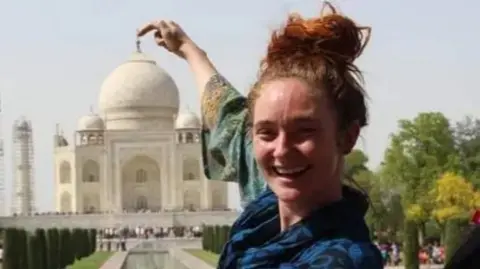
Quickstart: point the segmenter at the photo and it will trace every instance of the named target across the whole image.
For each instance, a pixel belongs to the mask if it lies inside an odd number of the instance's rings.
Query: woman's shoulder
[[[335,240],[319,241],[314,244],[306,251],[301,255],[306,258],[310,268],[329,268],[362,269],[379,269],[383,268],[383,265],[380,253],[377,247],[371,242],[357,242],[347,239],[333,239]]]

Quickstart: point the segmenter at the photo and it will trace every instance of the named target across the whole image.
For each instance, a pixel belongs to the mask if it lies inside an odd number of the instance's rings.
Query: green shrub
[[[19,242],[18,239],[18,230],[15,228],[7,228],[4,233],[3,254],[2,258],[3,260],[3,269],[21,269],[17,258],[18,256],[17,243]]]
[[[203,225],[202,228],[202,248],[203,250],[207,250],[207,238],[206,234],[207,230],[206,225]]]
[[[78,260],[82,258],[82,234],[81,230],[82,229],[76,228],[72,230],[71,243],[73,247],[73,251],[74,257],[77,261]]]
[[[59,231],[59,254],[60,252],[59,263],[62,269],[69,265],[73,264],[74,260],[74,253],[73,246],[71,243],[71,234],[69,229],[68,228],[64,228]]]
[[[59,263],[60,259],[59,250],[59,236],[58,229],[54,228],[51,228],[46,231],[47,247],[47,264],[48,264],[47,268],[55,269],[60,268],[60,264]]]
[[[38,248],[37,250],[38,252],[38,263],[37,268],[40,269],[48,269],[47,258],[47,247],[46,234],[44,229],[39,228],[35,230],[36,244]]]
[[[448,220],[445,226],[445,256],[447,262],[451,258],[460,245],[463,239],[464,239],[464,235],[469,225],[469,220],[462,218],[456,218],[454,219]]]
[[[39,251],[39,241],[35,234],[28,234],[27,237],[27,254],[28,260],[27,258],[28,264],[28,269],[39,269],[41,265],[40,262],[41,258],[41,254]]]
[[[205,225],[203,228],[202,243],[202,247],[204,250],[219,254],[222,252],[224,246],[229,239],[231,227],[227,225],[221,226],[217,225],[213,226],[209,225]]]
[[[89,236],[90,250],[90,254],[91,254],[95,253],[97,245],[97,230],[95,229],[90,229],[89,232]]]
[[[27,240],[28,240],[27,236],[27,232],[23,229],[18,229],[18,235],[17,249],[18,253],[17,254],[17,258],[21,269],[22,268],[28,268],[28,251]]]

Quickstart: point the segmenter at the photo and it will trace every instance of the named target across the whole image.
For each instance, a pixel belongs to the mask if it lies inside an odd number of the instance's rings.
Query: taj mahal
[[[73,136],[66,137],[58,124],[54,137],[54,158],[55,212],[40,213],[22,213],[0,218],[0,227],[20,226],[28,229],[58,227],[74,227],[97,228],[147,226],[151,227],[196,226],[203,224],[231,224],[238,216],[239,212],[230,209],[228,183],[217,180],[208,180],[203,171],[201,136],[202,124],[198,116],[190,110],[180,111],[179,91],[172,77],[152,59],[138,49],[108,75],[101,86],[98,101],[99,113],[91,112],[80,118]]]
[[[77,212],[84,213],[107,212],[131,212],[148,211],[153,212],[175,210],[222,210],[227,208],[227,197],[226,183],[219,181],[210,181],[204,176],[202,162],[202,152],[200,140],[201,123],[197,115],[190,111],[179,112],[180,103],[178,90],[173,78],[146,55],[138,51],[132,54],[128,60],[113,70],[101,86],[98,103],[99,113],[91,113],[79,119],[74,139],[70,141],[59,131],[54,135],[55,203],[57,212]]]

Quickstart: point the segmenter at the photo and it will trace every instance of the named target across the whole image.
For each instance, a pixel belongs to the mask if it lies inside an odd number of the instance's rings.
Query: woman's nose
[[[277,138],[275,142],[275,146],[273,154],[274,157],[277,158],[285,157],[289,152],[291,148],[291,146],[288,140],[288,137],[284,134],[280,134]]]

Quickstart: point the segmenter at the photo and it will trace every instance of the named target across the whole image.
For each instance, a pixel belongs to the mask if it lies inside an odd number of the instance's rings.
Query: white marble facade
[[[54,137],[55,141],[55,197],[56,211],[85,213],[102,212],[121,212],[185,210],[227,209],[227,183],[207,180],[203,173],[201,153],[200,134],[201,126],[199,118],[190,111],[179,112],[180,103],[178,90],[172,78],[152,60],[142,53],[136,51],[127,61],[116,68],[105,80],[101,88],[99,99],[99,114],[91,113],[80,119],[73,140],[69,142],[59,129]]]

